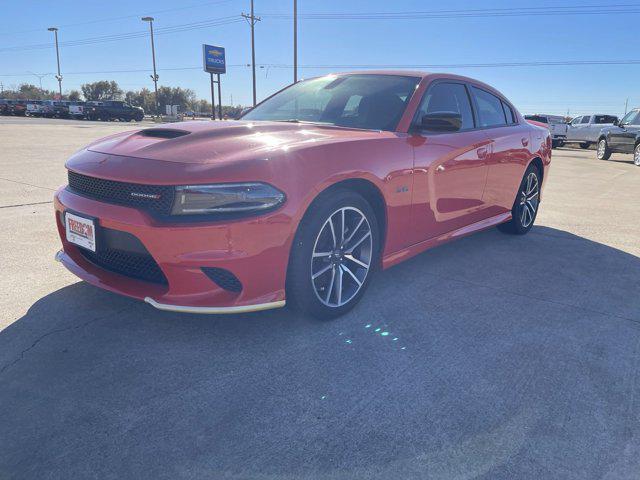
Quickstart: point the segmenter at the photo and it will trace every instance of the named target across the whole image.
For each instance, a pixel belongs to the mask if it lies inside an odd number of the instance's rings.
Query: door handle
[[[522,137],[521,142],[524,147],[528,146],[529,142],[529,139],[527,138],[523,138]]]
[[[488,149],[484,147],[477,149],[477,155],[479,159],[485,159],[488,153]]]

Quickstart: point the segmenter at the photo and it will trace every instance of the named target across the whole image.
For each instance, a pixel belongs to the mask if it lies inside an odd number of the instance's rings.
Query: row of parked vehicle
[[[640,107],[630,111],[621,120],[616,116],[601,114],[577,116],[567,123],[565,117],[540,114],[524,116],[529,120],[547,125],[551,133],[554,147],[560,147],[566,144],[575,144],[584,149],[597,145],[597,158],[607,161],[613,153],[625,153],[634,155],[634,164],[640,167]]]
[[[123,101],[110,100],[106,101],[89,101],[85,102],[79,101],[41,100],[20,100],[0,99],[0,115],[28,116],[52,118],[66,118],[107,121],[111,120],[130,121],[141,121],[144,117],[144,111],[141,107],[133,106]]]

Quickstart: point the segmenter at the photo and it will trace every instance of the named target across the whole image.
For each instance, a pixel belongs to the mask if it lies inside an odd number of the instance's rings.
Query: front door
[[[613,150],[628,153],[633,153],[638,132],[640,128],[640,111],[635,110],[628,113],[620,122],[619,126],[610,130],[609,135],[609,145]]]
[[[487,173],[487,160],[491,153],[491,143],[482,130],[477,130],[471,105],[470,95],[465,84],[451,81],[433,83],[428,89],[417,112],[415,122],[425,114],[441,112],[451,112],[459,114],[463,118],[461,131],[441,133],[425,131],[413,134],[409,140],[414,148],[415,165],[414,170],[414,190],[412,216],[416,242],[439,236],[486,218],[483,196]]]

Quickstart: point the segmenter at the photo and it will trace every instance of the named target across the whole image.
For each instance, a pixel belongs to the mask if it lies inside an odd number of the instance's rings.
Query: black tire
[[[320,319],[332,319],[344,314],[353,308],[363,296],[379,263],[380,248],[379,229],[376,217],[372,207],[362,196],[352,191],[340,189],[321,194],[313,203],[299,225],[292,247],[287,276],[287,301],[290,306]],[[368,250],[369,268],[365,269],[345,258],[350,257],[366,261],[366,254],[361,256],[364,249]],[[314,258],[314,251],[341,252],[334,255],[323,254],[321,258]],[[362,236],[366,239],[349,255],[348,247],[354,245]],[[348,270],[361,279],[357,282],[342,269],[348,265]],[[341,231],[342,212],[345,212],[345,236]],[[340,238],[348,237],[342,246],[332,247],[331,244],[340,243]],[[329,230],[329,221],[334,221],[335,229]],[[367,220],[356,225],[362,217]],[[312,274],[316,274],[317,278],[312,280]],[[320,294],[327,299],[321,301]],[[350,297],[341,304],[345,296]],[[329,235],[338,240],[333,242]],[[326,272],[317,276],[320,271]],[[340,221],[336,223],[336,215]],[[369,229],[370,237],[366,236]]]
[[[533,226],[539,209],[539,205],[541,182],[541,175],[539,170],[534,164],[530,164],[525,173],[518,189],[512,209],[512,219],[505,223],[498,225],[498,229],[505,233],[523,235],[529,232]],[[535,197],[533,197],[533,191],[526,195],[529,186],[528,182],[531,175],[535,175]],[[526,208],[527,212],[523,212]]]
[[[584,142],[579,144],[580,148],[584,149],[588,149],[590,146],[590,142]]]
[[[598,143],[596,155],[599,160],[609,160],[612,154],[612,153],[605,138],[601,138]]]
[[[634,155],[634,165],[640,167],[640,143],[639,143],[635,146]]]

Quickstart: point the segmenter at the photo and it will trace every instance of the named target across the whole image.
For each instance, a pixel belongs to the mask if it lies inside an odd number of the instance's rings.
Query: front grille
[[[100,228],[99,233],[97,253],[79,247],[80,253],[89,261],[99,267],[125,276],[158,284],[166,285],[168,283],[166,278],[159,266],[140,241],[134,236],[126,232],[104,228]]]
[[[69,188],[78,194],[101,201],[128,206],[141,209],[161,215],[166,215],[170,214],[174,198],[175,189],[171,186],[137,184],[96,178],[69,171],[68,176]]]

